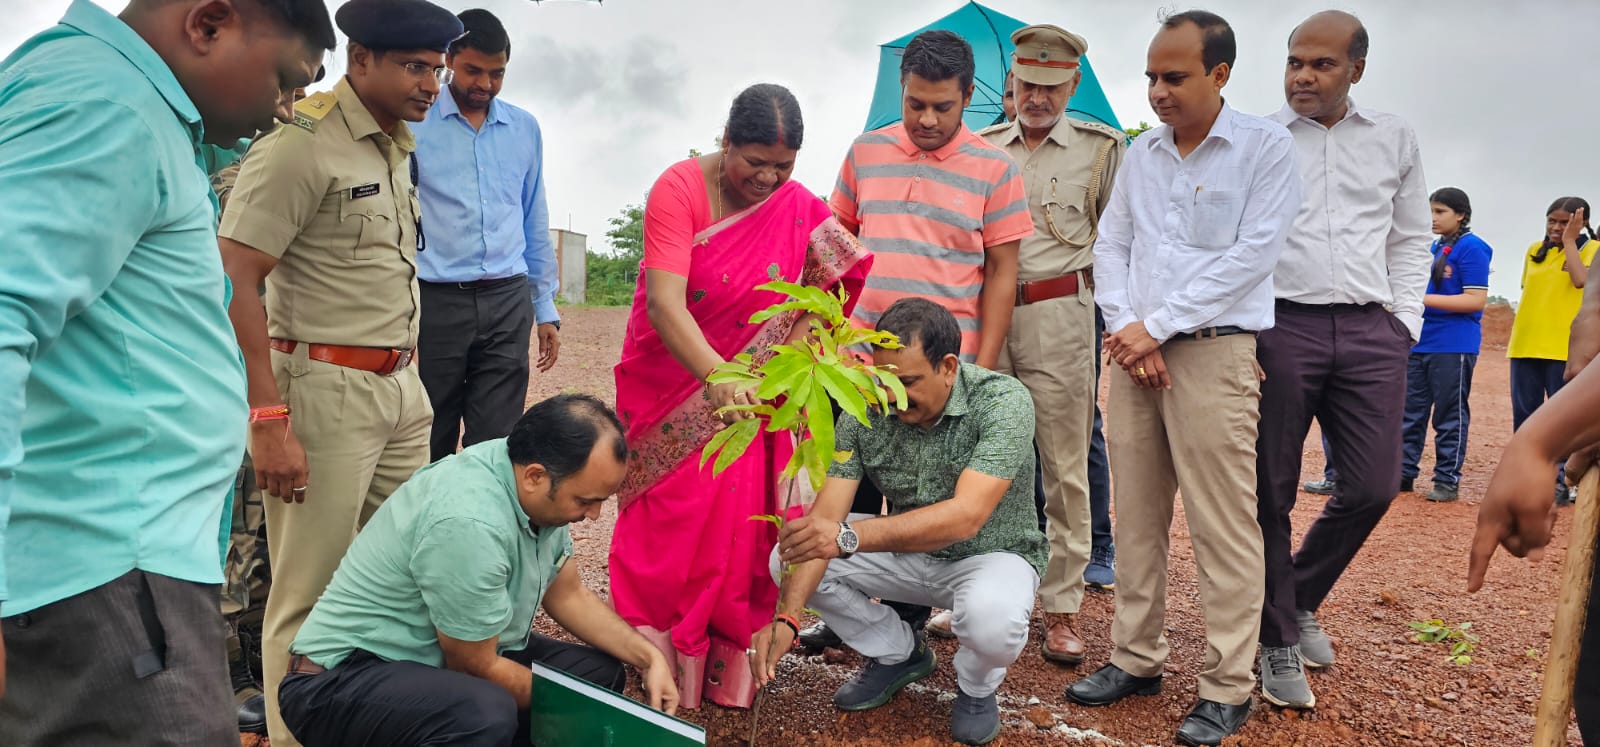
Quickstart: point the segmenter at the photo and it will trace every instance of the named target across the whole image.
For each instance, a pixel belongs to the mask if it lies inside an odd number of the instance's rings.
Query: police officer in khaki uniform
[[[416,273],[420,213],[409,159],[415,143],[405,121],[421,121],[448,78],[443,51],[463,30],[453,13],[423,0],[352,0],[338,9],[335,22],[350,38],[346,76],[332,89],[297,103],[295,120],[258,140],[243,163],[219,230],[224,265],[236,290],[229,309],[246,363],[251,407],[250,447],[259,485],[265,490],[272,579],[263,628],[263,667],[267,687],[268,731],[274,747],[296,744],[277,713],[276,690],[288,666],[288,647],[355,535],[384,499],[428,460],[432,409],[412,362],[420,307]],[[237,290],[255,288],[265,279],[265,298]]]
[[[1020,246],[1017,306],[998,368],[1016,376],[1030,390],[1036,409],[1036,445],[1039,453],[1051,554],[1039,591],[1044,606],[1046,635],[1041,647],[1044,659],[1074,665],[1083,659],[1084,645],[1073,624],[1081,603],[1091,544],[1091,525],[1086,467],[1094,415],[1097,345],[1092,278],[1093,246],[1098,218],[1109,202],[1115,173],[1125,151],[1125,134],[1112,127],[1065,117],[1066,105],[1080,81],[1079,59],[1088,49],[1085,39],[1053,25],[1032,25],[1015,31],[1012,73],[1016,119],[980,130],[979,135],[1008,152],[1021,168],[1036,229]]]

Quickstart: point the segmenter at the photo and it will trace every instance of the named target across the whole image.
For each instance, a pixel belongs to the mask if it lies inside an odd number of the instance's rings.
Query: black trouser
[[[1296,611],[1316,611],[1398,494],[1401,466],[1401,418],[1405,396],[1405,371],[1411,343],[1408,331],[1397,318],[1377,304],[1311,306],[1278,301],[1275,326],[1258,335],[1257,357],[1265,376],[1261,389],[1257,461],[1258,520],[1262,529],[1266,571],[1261,644],[1273,647],[1294,646],[1299,640]],[[1291,514],[1299,488],[1302,450],[1312,419],[1319,421],[1330,441],[1329,459],[1339,473],[1334,493],[1302,539],[1298,551],[1292,552]]]
[[[1592,747],[1600,747],[1600,572],[1592,578],[1585,629],[1582,636],[1573,703],[1583,743]]]
[[[414,662],[390,662],[364,651],[357,651],[338,666],[318,674],[288,674],[280,687],[279,704],[285,723],[305,747],[353,745],[487,747],[530,744],[528,711],[517,708],[511,693],[495,684],[466,674]],[[620,661],[592,647],[565,643],[534,633],[526,649],[504,653],[505,657],[527,666],[535,661],[621,693],[627,676]]]
[[[136,569],[93,589],[2,620],[8,686],[0,705],[0,745],[140,745],[173,744],[215,745],[232,743],[237,735],[236,711],[224,655],[224,622],[218,609],[219,585],[185,581]]]
[[[525,409],[529,372],[529,347],[535,313],[526,276],[516,276],[474,287],[450,283],[419,282],[422,308],[418,344],[418,371],[435,411],[430,440],[431,459],[436,461],[455,452],[458,441],[467,446],[506,435]]]

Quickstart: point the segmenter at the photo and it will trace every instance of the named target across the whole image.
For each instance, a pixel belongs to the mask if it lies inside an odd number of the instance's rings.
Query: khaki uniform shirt
[[[1126,134],[1105,125],[1085,122],[1063,115],[1039,146],[1029,152],[1020,121],[996,124],[981,130],[977,134],[1008,152],[1021,168],[1035,232],[1021,241],[1019,256],[1019,281],[1042,280],[1093,267],[1092,245],[1098,216],[1109,203],[1115,175],[1124,155]],[[1107,143],[1111,145],[1099,182],[1099,191],[1093,206],[1088,204],[1091,175],[1097,159]],[[1051,229],[1050,221],[1068,242],[1062,242]]]
[[[417,340],[420,300],[416,277],[418,199],[410,177],[409,156],[415,143],[405,123],[399,123],[392,137],[383,133],[345,78],[331,91],[314,95],[297,103],[294,124],[281,126],[259,139],[243,162],[218,233],[280,260],[266,280],[266,306],[270,336],[304,342],[369,347],[414,348]]]

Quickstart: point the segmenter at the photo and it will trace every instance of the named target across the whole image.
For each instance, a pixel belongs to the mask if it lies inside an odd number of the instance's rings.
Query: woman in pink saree
[[[610,587],[615,610],[675,661],[682,707],[697,708],[703,695],[724,706],[749,707],[755,692],[744,652],[754,631],[772,621],[778,589],[768,571],[768,556],[777,538],[773,525],[748,518],[780,509],[780,475],[794,448],[788,434],[763,434],[719,476],[700,466],[702,448],[725,423],[714,410],[754,396],[731,385],[705,385],[710,369],[744,351],[757,355],[809,331],[796,312],[753,326],[750,316],[785,297],[753,288],[775,278],[858,295],[872,260],[820,199],[789,177],[803,135],[798,103],[786,88],[763,83],[745,90],[734,100],[720,152],[676,163],[657,180],[649,195],[644,216],[644,259],[620,362],[615,369],[618,413],[626,427],[631,456],[610,552]]]

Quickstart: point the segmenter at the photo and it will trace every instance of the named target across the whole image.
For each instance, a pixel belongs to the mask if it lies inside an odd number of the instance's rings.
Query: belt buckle
[[[1027,291],[1028,282],[1024,281],[1019,281],[1016,285],[1016,296],[1014,306],[1028,305],[1032,302],[1028,300]]]
[[[414,356],[415,348],[409,349],[397,350],[395,360],[388,374],[392,376],[407,367],[411,362]]]

